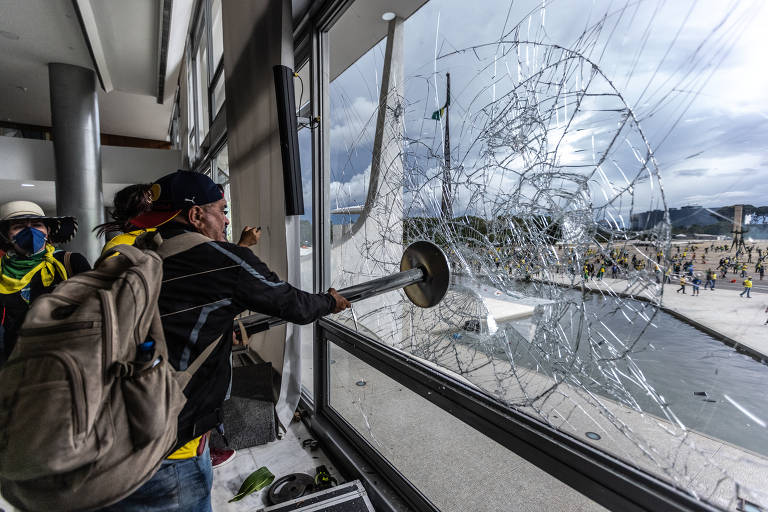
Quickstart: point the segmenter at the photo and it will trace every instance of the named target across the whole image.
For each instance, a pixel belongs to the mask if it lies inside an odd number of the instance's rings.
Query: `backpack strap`
[[[63,259],[63,263],[65,270],[67,274],[67,278],[72,277],[73,273],[71,265],[71,257],[72,253],[68,251],[64,253]]]
[[[149,249],[153,250],[163,259],[170,257],[190,249],[198,245],[212,241],[213,240],[197,232],[186,232],[164,241],[158,232],[148,232],[136,238],[135,245],[122,244],[111,247],[101,255],[94,265],[94,269],[102,262],[114,254],[119,253],[126,257],[136,266],[144,257],[144,251],[141,249]]]
[[[100,264],[114,254],[118,253],[126,257],[133,265],[137,265],[142,261],[145,256],[144,252],[136,247],[126,244],[121,244],[112,247],[103,253],[94,264],[94,268],[98,267]]]
[[[223,336],[219,336],[215,341],[208,345],[188,367],[182,372],[177,372],[177,381],[183,390],[184,389],[196,372],[208,358],[219,344]]]
[[[185,232],[185,233],[178,235],[163,241],[156,251],[163,259],[170,257],[212,240],[199,232]]]

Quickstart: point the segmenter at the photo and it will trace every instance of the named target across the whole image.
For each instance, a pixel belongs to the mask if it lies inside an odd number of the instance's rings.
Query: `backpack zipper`
[[[79,322],[74,322],[61,325],[55,325],[44,327],[24,328],[19,331],[19,335],[32,337],[59,333],[92,328],[95,322],[91,321],[81,321]]]
[[[128,271],[138,276],[144,288],[145,295],[148,302],[151,301],[149,285],[146,279],[142,273],[135,270],[136,269],[132,269]],[[134,339],[138,340],[139,343],[144,340],[139,340],[138,331],[142,322],[138,321],[134,333]],[[140,319],[143,320],[143,317]]]
[[[86,423],[86,400],[84,387],[81,374],[73,358],[65,353],[47,353],[59,359],[68,369],[72,381],[74,398],[73,403],[75,411],[75,416],[77,420],[77,428],[74,429],[76,433],[81,433],[85,431]]]
[[[99,290],[98,293],[102,307],[103,328],[104,348],[104,356],[103,367],[105,374],[106,374],[112,363],[113,346],[112,345],[114,342],[112,328],[112,318],[114,311],[111,301],[109,299],[109,293],[105,290]]]

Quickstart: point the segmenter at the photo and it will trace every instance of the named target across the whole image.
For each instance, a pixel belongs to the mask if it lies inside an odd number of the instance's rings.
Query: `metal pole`
[[[424,281],[426,277],[425,271],[421,268],[413,268],[408,270],[355,285],[339,290],[339,294],[346,298],[351,302],[359,301]],[[273,327],[287,322],[283,319],[278,317],[256,314],[240,320],[250,335],[266,330]],[[239,327],[235,327],[236,332]]]
[[[68,244],[68,250],[84,254],[91,262],[95,262],[101,251],[103,243],[91,230],[104,221],[100,143],[100,131],[95,72],[90,69],[62,63],[49,63],[49,77],[52,126],[56,168],[56,207],[58,216],[74,216],[78,221],[79,229],[74,241]]]

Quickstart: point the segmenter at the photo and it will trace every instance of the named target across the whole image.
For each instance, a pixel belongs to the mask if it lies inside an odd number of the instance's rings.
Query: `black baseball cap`
[[[130,224],[142,228],[155,228],[171,220],[185,209],[195,205],[200,206],[216,202],[224,197],[223,189],[209,177],[203,174],[190,171],[180,170],[160,178],[151,185],[152,203],[151,209],[129,220]]]

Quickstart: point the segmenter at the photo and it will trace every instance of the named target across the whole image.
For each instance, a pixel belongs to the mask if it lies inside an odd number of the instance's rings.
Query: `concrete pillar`
[[[223,0],[222,8],[228,149],[230,169],[233,232],[236,239],[244,225],[262,226],[262,236],[258,245],[251,249],[281,277],[298,287],[298,258],[291,258],[293,268],[289,268],[288,250],[298,252],[298,230],[295,222],[286,223],[282,161],[274,82],[273,66],[280,64],[293,68],[293,27],[290,0],[253,1],[249,0]],[[298,331],[291,326],[280,326],[250,337],[249,347],[282,374],[281,394],[277,406],[278,419],[287,426],[298,402],[300,385],[300,365]],[[287,246],[286,227],[291,233],[290,247]]]
[[[104,221],[104,211],[102,187],[100,129],[96,88],[96,76],[93,70],[68,64],[50,63],[49,76],[53,136],[56,170],[56,193],[57,215],[76,217],[79,225],[77,236],[66,248],[71,251],[83,253],[92,264],[99,256],[104,243],[91,232],[93,228]]]

